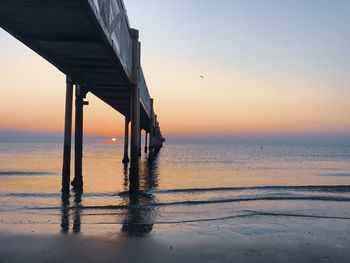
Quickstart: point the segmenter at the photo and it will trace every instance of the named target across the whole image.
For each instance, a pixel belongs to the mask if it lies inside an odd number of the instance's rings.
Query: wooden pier
[[[150,96],[140,62],[141,43],[139,41],[139,32],[135,29],[130,28],[123,0],[1,0],[0,5],[0,26],[5,30],[52,64],[67,76],[66,87],[66,96],[62,182],[62,192],[66,193],[70,191],[70,184],[78,191],[83,189],[83,108],[89,104],[85,100],[86,94],[90,92],[125,116],[125,139],[123,164],[130,163],[130,192],[138,192],[139,161],[141,150],[141,131],[144,130],[148,136],[148,145],[144,146],[148,153],[150,163],[164,142],[153,106],[153,100]],[[75,153],[74,157],[75,171],[72,183],[70,173],[73,102],[74,87],[75,89]],[[129,123],[131,123],[130,146],[130,158],[129,155]]]

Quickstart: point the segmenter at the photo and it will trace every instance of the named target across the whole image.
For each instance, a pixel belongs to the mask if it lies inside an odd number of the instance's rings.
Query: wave
[[[64,209],[73,210],[126,210],[132,208],[150,208],[155,207],[174,206],[178,206],[183,205],[190,206],[213,204],[219,204],[241,202],[264,201],[315,201],[338,202],[350,202],[350,197],[328,196],[280,196],[263,195],[259,196],[249,196],[233,198],[222,199],[202,200],[191,200],[170,202],[158,203],[139,204],[131,205],[116,205],[94,206],[82,206],[78,205],[73,207],[63,207]],[[27,209],[49,210],[53,210],[62,209],[62,207],[37,207],[35,208],[27,207]]]
[[[28,171],[0,171],[0,176],[37,176],[52,175],[56,175],[59,173],[55,172],[46,172]]]
[[[281,217],[297,217],[306,218],[325,219],[329,219],[346,220],[350,220],[350,217],[333,216],[315,215],[300,214],[288,213],[279,213],[271,212],[257,211],[253,211],[247,210],[245,211],[250,212],[253,214],[251,215],[262,216]]]
[[[167,194],[186,194],[212,192],[239,192],[255,190],[256,191],[293,191],[297,192],[300,191],[304,192],[333,193],[350,193],[350,185],[315,185],[293,186],[280,186],[277,185],[273,186],[264,186],[242,187],[225,187],[203,188],[170,189],[160,190],[140,191],[139,194],[140,197],[145,196],[149,196]],[[53,198],[55,197],[59,198],[63,195],[59,193],[18,193],[0,192],[0,196],[16,197],[23,198]],[[81,197],[120,197],[125,198],[129,197],[129,192],[84,192]],[[74,197],[74,194],[69,195]]]
[[[330,177],[334,176],[338,177],[337,176],[343,177],[344,176],[345,177],[350,176],[350,173],[329,173],[325,174],[321,174],[321,176],[332,176]]]
[[[9,197],[28,198],[61,198],[63,194],[59,193],[22,193],[16,192],[18,193],[4,192],[0,192],[0,197]],[[120,194],[112,193],[92,192],[90,193],[86,193],[82,194],[82,197],[111,197],[119,195]],[[68,197],[74,197],[74,194],[73,194]]]
[[[236,191],[259,190],[286,190],[305,191],[328,192],[350,192],[350,185],[312,185],[290,186],[282,186],[277,185],[273,186],[264,186],[242,187],[228,187],[206,188],[193,188],[181,189],[177,189],[155,190],[150,192],[156,194],[179,193],[186,193],[207,192]]]
[[[350,220],[350,217],[328,216],[317,215],[301,214],[285,213],[281,213],[253,211],[247,211],[243,214],[233,215],[221,217],[208,218],[192,219],[183,220],[165,221],[158,221],[151,223],[138,223],[144,225],[163,225],[174,224],[195,223],[202,222],[221,221],[234,219],[238,218],[257,217],[255,216],[264,217],[287,217],[304,218],[321,219],[344,220]],[[98,222],[97,225],[109,225],[122,224],[125,222]],[[86,214],[83,215],[86,216]]]
[[[240,218],[257,217],[288,217],[299,218],[320,219],[343,220],[350,220],[350,217],[344,216],[332,216],[313,214],[302,214],[277,212],[261,211],[244,210],[237,214],[218,217],[200,218],[187,219],[171,220],[162,219],[158,220],[154,218],[150,220],[149,216],[138,222],[133,224],[138,225],[162,225],[175,224],[194,223],[201,222],[222,221]],[[126,222],[117,220],[112,222],[95,222],[97,223],[90,222],[85,224],[102,225],[114,225],[123,224]],[[83,216],[123,216],[124,214],[109,213],[105,214],[105,213],[101,214],[95,213],[94,214],[88,213],[84,213]],[[55,213],[51,215],[56,215]]]

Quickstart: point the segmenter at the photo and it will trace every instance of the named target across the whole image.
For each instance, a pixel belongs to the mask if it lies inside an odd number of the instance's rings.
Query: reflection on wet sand
[[[157,210],[156,206],[148,206],[148,204],[154,204],[156,201],[154,195],[148,193],[152,190],[156,190],[158,186],[158,159],[157,156],[151,164],[146,160],[140,163],[140,170],[139,181],[140,190],[138,194],[129,194],[128,190],[129,186],[129,170],[127,165],[124,165],[123,170],[123,184],[125,193],[119,195],[122,199],[122,203],[127,208],[123,216],[123,221],[121,231],[131,237],[145,236],[151,232],[157,217]],[[70,199],[72,197],[68,194],[62,194],[61,201],[61,233],[69,233],[70,227],[75,235],[81,232],[81,218],[83,205],[82,202],[84,196],[82,192],[74,192],[72,207],[70,204]]]
[[[123,184],[124,190],[125,192],[128,191],[129,180],[128,177],[129,176],[128,173],[128,166],[129,165],[125,164],[123,166],[123,173],[124,177]]]
[[[82,205],[82,192],[78,191],[74,193],[73,199],[74,209],[72,210],[73,214],[72,213],[73,224],[72,229],[74,234],[76,234],[80,233],[81,227],[81,210],[79,209]],[[62,194],[61,199],[61,233],[68,233],[70,228],[70,195],[68,194]]]
[[[129,208],[127,211],[122,228],[122,232],[126,233],[128,236],[133,237],[144,236],[148,234],[152,231],[155,220],[156,219],[155,210],[153,207],[149,207],[139,206],[142,204],[146,204],[150,203],[154,201],[152,195],[147,195],[142,196],[138,195],[130,195],[128,199],[129,199]]]
[[[156,157],[153,162],[149,164],[147,160],[146,160],[140,164],[140,194],[132,194],[128,195],[128,200],[125,200],[129,208],[127,211],[122,228],[122,232],[126,233],[129,237],[137,237],[144,236],[148,234],[152,231],[154,223],[156,222],[157,214],[157,209],[153,206],[147,206],[147,204],[155,203],[155,199],[153,195],[148,193],[149,191],[157,188],[158,184],[158,158]]]
[[[80,232],[81,228],[81,210],[78,208],[82,206],[82,193],[80,192],[76,192],[74,195],[74,206],[77,208],[73,210],[73,233],[77,234],[78,233]]]
[[[69,198],[70,198],[69,194],[62,194],[61,201],[61,207],[62,205],[61,214],[61,233],[68,233],[69,229],[69,205],[70,203]]]

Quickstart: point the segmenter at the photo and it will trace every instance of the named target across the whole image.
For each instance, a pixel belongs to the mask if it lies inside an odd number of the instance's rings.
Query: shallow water
[[[62,198],[60,193],[62,156],[62,144],[36,144],[0,143],[0,230],[15,232],[65,233],[70,231],[90,235],[98,235],[104,233],[113,233],[117,235],[148,236],[171,232],[180,227],[182,232],[190,233],[192,229],[206,227],[210,233],[210,227],[217,227],[245,235],[266,229],[268,221],[264,220],[251,228],[244,227],[250,218],[261,218],[313,220],[335,220],[350,223],[350,146],[342,146],[262,145],[216,144],[175,144],[167,143],[151,166],[147,166],[147,160],[144,154],[140,163],[140,195],[131,197],[127,194],[128,186],[128,169],[121,164],[122,148],[121,144],[87,143],[84,149],[84,193]]]

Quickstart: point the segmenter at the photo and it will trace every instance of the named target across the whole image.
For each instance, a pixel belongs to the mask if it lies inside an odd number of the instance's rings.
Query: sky
[[[350,134],[350,2],[346,0],[222,0],[218,1],[200,0],[124,0],[131,26],[140,30],[140,39],[142,43],[142,65],[151,95],[155,100],[155,108],[164,136],[188,136],[254,134]],[[47,62],[5,32],[0,29],[0,73],[1,79],[0,92],[0,129],[22,131],[63,132],[65,84],[65,76]],[[123,117],[89,93],[90,106],[85,108],[84,130],[86,135],[119,136],[123,134]]]

